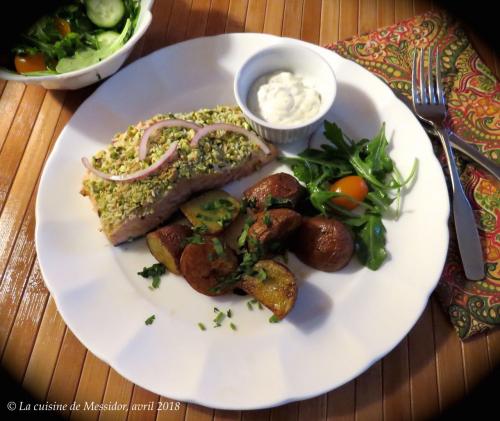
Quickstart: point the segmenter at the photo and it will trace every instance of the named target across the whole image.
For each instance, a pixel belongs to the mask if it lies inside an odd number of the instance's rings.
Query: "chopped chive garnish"
[[[235,324],[231,322],[230,324],[230,328],[235,331],[237,330],[237,328]]]
[[[212,240],[216,254],[219,256],[225,255],[224,254],[224,249],[221,242],[218,238],[212,238]]]
[[[259,301],[258,303],[258,307],[261,311],[264,307],[263,306]]]
[[[267,273],[263,268],[259,268],[256,273],[254,277],[263,282],[267,279]]]
[[[217,313],[221,311],[216,307],[214,307],[214,313]]]
[[[272,323],[276,323],[280,322],[280,320],[277,316],[273,314],[269,319],[269,322]]]
[[[199,322],[198,325],[198,327],[201,329],[199,330],[205,331],[206,329],[205,325],[203,323]]]
[[[225,313],[221,312],[218,312],[218,313],[214,320],[213,319],[214,325],[214,327],[220,327],[225,317]]]
[[[151,316],[145,320],[145,324],[147,325],[151,325],[154,321],[155,319],[155,315],[153,315]]]
[[[268,212],[266,212],[263,217],[263,222],[266,226],[270,227],[272,225],[272,221],[270,216]]]
[[[253,310],[252,301],[247,301],[247,303],[246,303],[249,310]]]
[[[226,315],[227,313],[227,317],[230,318],[232,317],[232,313],[231,309],[228,309]]]

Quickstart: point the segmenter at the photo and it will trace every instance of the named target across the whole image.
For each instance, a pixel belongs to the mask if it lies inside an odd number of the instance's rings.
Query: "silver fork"
[[[432,48],[428,50],[427,81],[425,75],[424,50],[420,48],[419,55],[415,49],[412,73],[412,97],[415,113],[434,128],[440,139],[445,153],[451,179],[452,194],[452,206],[459,249],[466,277],[471,280],[481,280],[485,275],[484,260],[479,236],[473,212],[462,187],[453,152],[444,123],[447,113],[446,105],[441,77],[439,49],[436,49],[435,68],[435,77],[433,73],[433,60],[434,52]]]

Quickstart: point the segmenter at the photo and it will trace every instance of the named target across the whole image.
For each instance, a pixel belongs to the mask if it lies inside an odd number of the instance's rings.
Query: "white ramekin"
[[[329,64],[318,54],[306,46],[299,45],[293,40],[284,40],[280,44],[261,50],[246,60],[237,73],[234,80],[234,93],[238,104],[252,127],[259,135],[272,142],[283,144],[306,138],[312,134],[321,125],[326,114],[332,107],[336,93],[336,79],[333,71]],[[260,76],[280,70],[295,73],[307,77],[314,82],[315,86],[321,97],[321,105],[318,114],[311,121],[294,125],[281,125],[270,123],[258,117],[250,111],[247,105],[247,96],[252,85]]]
[[[131,52],[133,47],[144,34],[151,23],[152,17],[150,10],[155,0],[141,0],[141,9],[139,18],[134,32],[129,40],[118,50],[98,63],[81,69],[66,73],[41,76],[26,76],[0,68],[0,79],[9,80],[30,84],[40,85],[47,89],[78,89],[100,81],[116,72],[123,64]]]

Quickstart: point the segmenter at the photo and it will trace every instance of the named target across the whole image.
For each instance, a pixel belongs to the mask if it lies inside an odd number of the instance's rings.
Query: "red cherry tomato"
[[[42,53],[38,53],[33,55],[19,56],[20,55],[15,56],[14,62],[17,73],[25,73],[46,70],[46,66],[45,59]]]
[[[368,193],[368,186],[362,177],[358,176],[347,176],[338,180],[330,186],[330,191],[345,194],[360,202],[364,200]],[[336,197],[331,199],[331,202],[346,209],[351,210],[357,207],[357,203],[352,201],[347,197]]]

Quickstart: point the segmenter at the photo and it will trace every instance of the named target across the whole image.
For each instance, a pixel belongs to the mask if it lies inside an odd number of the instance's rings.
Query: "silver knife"
[[[452,131],[449,129],[449,140],[453,147],[469,157],[486,170],[495,176],[497,180],[500,180],[500,165],[499,165],[479,152],[476,148],[468,143]],[[405,96],[399,92],[393,91],[398,98],[407,106],[414,115],[418,118],[414,111],[410,100]],[[436,134],[433,128],[423,122],[422,124],[427,133],[435,136]]]

